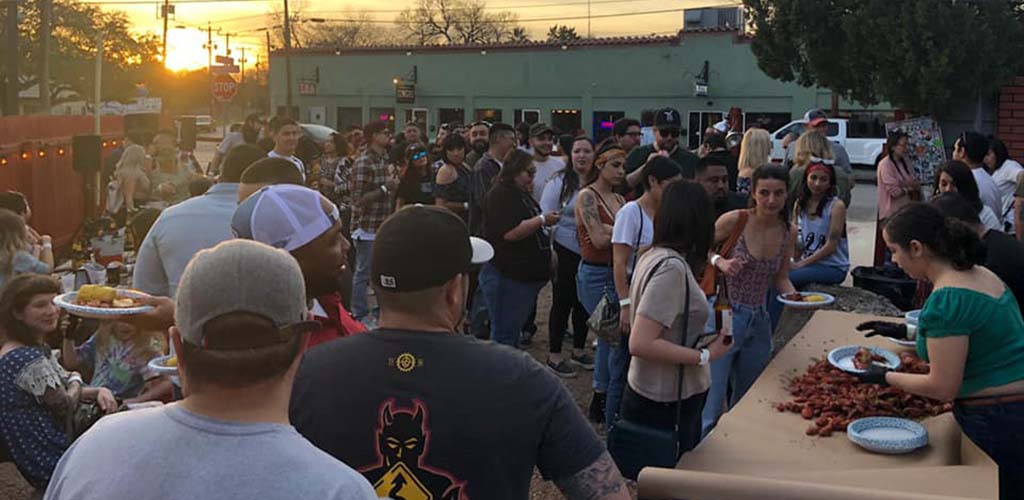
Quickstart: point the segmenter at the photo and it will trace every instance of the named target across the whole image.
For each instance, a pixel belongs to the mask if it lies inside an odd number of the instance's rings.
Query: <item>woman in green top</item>
[[[891,372],[871,371],[861,377],[867,382],[889,384],[911,393],[944,401],[955,400],[954,415],[964,432],[999,465],[1001,498],[1021,498],[1024,493],[1024,320],[1012,294],[996,275],[976,263],[984,261],[985,249],[976,232],[958,220],[946,217],[935,207],[920,203],[914,203],[903,208],[886,223],[882,236],[895,261],[911,278],[928,280],[935,287],[925,304],[918,322],[917,352],[921,358],[930,362],[930,372],[924,375]]]

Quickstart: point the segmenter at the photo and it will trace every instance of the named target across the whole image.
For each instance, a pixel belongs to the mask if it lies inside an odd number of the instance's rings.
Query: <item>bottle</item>
[[[725,277],[721,274],[718,278],[716,299],[714,307],[715,329],[720,335],[725,335],[724,342],[728,346],[732,341],[732,318],[733,312],[729,301]]]

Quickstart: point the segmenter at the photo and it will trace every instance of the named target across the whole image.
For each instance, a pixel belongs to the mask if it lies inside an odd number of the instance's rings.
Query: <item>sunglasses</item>
[[[415,153],[411,156],[411,160],[414,161],[424,158],[427,156],[427,152],[423,151]]]
[[[668,130],[658,130],[659,135],[662,137],[679,137],[680,133],[681,132],[677,129],[672,129]]]

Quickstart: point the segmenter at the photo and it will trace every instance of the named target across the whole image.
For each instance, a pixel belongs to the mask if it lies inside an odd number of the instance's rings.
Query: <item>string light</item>
[[[31,159],[32,157],[31,153],[29,151],[25,150],[21,152],[20,157],[21,159],[26,161]]]
[[[108,142],[106,141],[102,141],[101,146],[102,147],[104,148],[108,147]]]
[[[0,155],[0,166],[6,166],[8,163],[8,159],[6,155]]]
[[[66,152],[65,148],[61,146],[57,148],[57,155],[59,156],[63,156],[67,153]]]
[[[37,156],[40,158],[45,158],[47,155],[46,150],[41,146],[37,153]]]

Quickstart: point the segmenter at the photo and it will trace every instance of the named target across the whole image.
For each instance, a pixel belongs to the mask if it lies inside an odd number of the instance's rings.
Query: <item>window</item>
[[[804,129],[804,124],[801,122],[796,122],[784,128],[779,130],[774,134],[774,139],[779,140],[784,139],[788,134],[793,133],[798,136],[803,133]]]
[[[337,121],[337,130],[344,132],[351,126],[362,126],[362,108],[358,107],[336,107]]]
[[[394,108],[370,108],[370,120],[372,121],[376,120],[385,121],[387,124],[389,129],[394,130],[395,120],[395,113]]]
[[[582,128],[581,113],[579,109],[556,109],[551,111],[551,126],[557,134],[566,134],[575,136],[582,132]]]
[[[476,109],[474,115],[476,121],[485,121],[492,124],[497,123],[502,121],[502,111],[499,109]]]
[[[439,122],[442,124],[465,124],[465,114],[463,108],[439,108]]]
[[[612,136],[613,130],[614,122],[625,117],[625,113],[620,111],[595,111],[593,114],[593,122],[592,127],[594,143],[599,143],[607,138]]]
[[[539,123],[540,119],[540,110],[536,109],[515,109],[514,124],[515,126],[524,121],[531,124]]]
[[[750,128],[761,128],[770,132],[774,131],[788,124],[791,120],[791,113],[756,112],[746,113],[746,122],[745,129]]]
[[[715,111],[705,112],[689,112],[689,119],[688,149],[697,149],[703,141],[704,131],[708,128],[719,122],[724,118],[724,113]],[[685,134],[688,131],[680,131]]]

